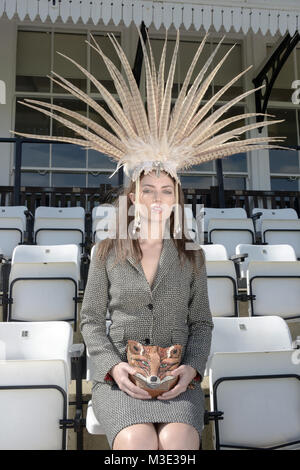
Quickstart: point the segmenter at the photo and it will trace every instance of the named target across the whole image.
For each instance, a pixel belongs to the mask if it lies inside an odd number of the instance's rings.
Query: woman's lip
[[[152,208],[150,209],[155,210],[160,210],[161,212],[162,208],[161,206],[152,206]]]

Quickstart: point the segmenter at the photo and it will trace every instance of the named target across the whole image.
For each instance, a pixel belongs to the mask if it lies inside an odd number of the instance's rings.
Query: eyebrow
[[[146,186],[155,187],[154,185],[149,184],[145,184],[141,186],[144,186],[142,187]],[[172,186],[170,185],[165,185],[167,186],[162,186],[162,188],[168,188],[166,187],[172,188]]]

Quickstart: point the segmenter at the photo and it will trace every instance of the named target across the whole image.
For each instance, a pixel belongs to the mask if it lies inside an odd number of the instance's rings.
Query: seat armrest
[[[231,260],[235,263],[239,263],[244,261],[247,256],[248,258],[248,254],[246,253],[242,254],[239,254],[230,256],[230,260]]]
[[[70,357],[73,358],[78,358],[83,356],[85,349],[85,345],[82,343],[78,343],[80,344],[72,344],[69,350]]]

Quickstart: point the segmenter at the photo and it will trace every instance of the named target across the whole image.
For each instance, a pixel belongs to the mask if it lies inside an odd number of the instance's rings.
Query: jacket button
[[[148,345],[150,344],[150,339],[149,338],[145,338],[145,344]]]
[[[148,304],[148,307],[151,311],[153,308],[153,304],[149,303],[151,304]]]

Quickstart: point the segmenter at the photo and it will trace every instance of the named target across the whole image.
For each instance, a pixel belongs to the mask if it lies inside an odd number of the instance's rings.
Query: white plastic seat
[[[113,205],[107,204],[101,204],[101,205],[94,207],[92,211],[92,230],[93,242],[96,243],[104,239],[109,238],[116,238],[116,209]]]
[[[60,429],[60,421],[68,418],[68,389],[71,378],[70,356],[69,354],[72,343],[73,333],[72,327],[67,322],[22,322],[0,323],[0,411],[1,415],[0,426],[0,450],[52,450],[67,449],[67,434],[66,429]]]
[[[261,222],[261,235],[263,243],[274,244],[289,244],[294,248],[296,255],[299,260],[300,256],[300,220],[283,220],[263,219]]]
[[[268,449],[274,448],[291,449],[300,448],[300,350],[286,350],[282,351],[265,352],[215,353],[211,359],[209,371],[210,406],[210,412],[223,412],[223,420],[215,421],[213,428],[213,439],[215,448],[222,450],[253,448]]]
[[[211,218],[208,224],[208,243],[219,244],[225,245],[229,258],[235,254],[236,246],[241,243],[246,244],[252,244],[256,242],[256,238],[252,219],[246,218],[242,218],[238,219],[230,218],[223,219]]]
[[[204,250],[205,254],[206,261],[224,261],[229,259],[228,256],[227,251],[225,246],[220,244],[206,245],[205,244],[200,247]]]
[[[236,254],[239,255],[245,254],[249,255],[240,264],[240,270],[241,278],[246,278],[246,274],[249,262],[252,261],[298,261],[294,250],[292,246],[287,244],[283,245],[258,245],[244,244],[240,244],[236,246]]]
[[[259,218],[255,219],[255,226],[256,232],[261,233],[261,224],[264,219],[275,220],[293,220],[298,219],[298,216],[296,210],[291,208],[273,209],[268,209],[254,208],[252,211],[252,216],[253,216],[258,213],[261,213],[261,216]]]
[[[28,210],[26,206],[0,206],[0,241],[1,253],[6,257],[10,259],[12,255],[13,249],[19,244],[24,242],[24,233],[26,230],[26,216],[24,212]]]
[[[247,213],[245,209],[241,208],[211,208],[203,207],[199,212],[199,216],[202,217],[204,213],[204,231],[207,232],[208,230],[208,225],[211,218],[220,219],[230,219],[234,218],[241,219],[247,218]]]
[[[249,317],[229,318],[213,317],[214,328],[212,332],[212,337],[210,353],[207,363],[206,370],[204,375],[208,375],[209,364],[214,353],[217,352],[248,352],[271,351],[289,350],[293,348],[293,343],[290,330],[285,320],[278,316],[267,316],[263,317]]]
[[[85,240],[85,210],[81,207],[48,207],[40,206],[35,210],[34,233],[34,242],[38,245],[50,245],[73,244],[80,246],[83,252],[83,248]]]
[[[235,297],[238,291],[236,273],[233,261],[229,260],[211,261],[206,260],[207,279],[209,303],[212,316],[238,316],[238,305]]]
[[[21,245],[15,248],[13,253],[9,281],[9,294],[10,302],[9,306],[8,319],[14,321],[53,321],[57,320],[74,321],[76,327],[78,291],[80,278],[80,253],[77,245],[62,245],[40,246]]]
[[[289,261],[285,262],[279,261],[250,261],[248,265],[247,278],[247,291],[250,296],[255,295],[255,299],[250,300],[249,309],[249,315],[256,316],[276,315],[280,316],[286,320],[300,319],[300,261]]]

